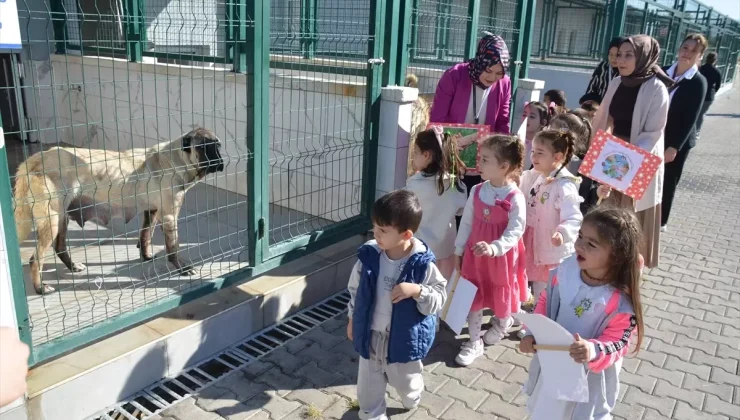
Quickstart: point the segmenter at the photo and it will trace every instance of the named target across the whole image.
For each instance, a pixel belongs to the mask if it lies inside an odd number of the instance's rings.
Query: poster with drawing
[[[479,157],[478,152],[478,142],[488,135],[490,131],[488,125],[462,124],[440,124],[432,123],[426,128],[429,128],[434,125],[442,127],[444,132],[452,136],[457,136],[457,141],[459,148],[459,154],[461,159],[468,169],[477,170]]]
[[[653,179],[662,161],[661,158],[603,131],[599,130],[595,135],[579,169],[579,173],[625,194],[636,200],[641,198]]]

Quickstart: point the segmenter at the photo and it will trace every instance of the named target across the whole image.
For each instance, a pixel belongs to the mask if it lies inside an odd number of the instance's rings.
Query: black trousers
[[[482,182],[482,178],[478,175],[474,176],[467,175],[463,177],[463,182],[467,188],[467,193],[468,197],[469,197],[473,187],[474,186]],[[461,221],[461,216],[456,216],[456,229],[458,229]]]
[[[688,157],[690,151],[690,147],[685,147],[678,152],[675,159],[671,162],[665,164],[665,168],[662,200],[661,209],[661,225],[665,226],[668,222],[676,190],[681,178],[685,163]]]

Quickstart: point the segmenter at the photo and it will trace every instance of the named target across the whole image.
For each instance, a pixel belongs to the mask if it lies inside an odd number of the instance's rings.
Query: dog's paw
[[[194,267],[190,265],[183,265],[179,270],[180,274],[186,276],[191,276],[196,274]]]
[[[72,263],[71,271],[77,273],[75,272],[80,272],[85,270],[88,268],[82,263]]]
[[[35,288],[36,293],[39,295],[44,295],[53,293],[55,290],[53,287],[45,284],[42,284],[42,286],[38,288]]]

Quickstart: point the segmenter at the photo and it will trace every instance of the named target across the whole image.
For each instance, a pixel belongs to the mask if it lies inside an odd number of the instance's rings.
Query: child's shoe
[[[527,334],[527,330],[523,327],[517,332],[517,336],[519,339],[523,339]]]
[[[484,354],[484,349],[483,342],[479,339],[474,342],[468,341],[463,344],[460,352],[455,359],[456,363],[462,366],[468,366],[472,364],[476,358]]]
[[[505,320],[497,320],[493,323],[491,328],[485,333],[483,337],[483,341],[488,345],[493,345],[499,343],[506,335],[509,329],[513,326],[514,318],[510,316]]]

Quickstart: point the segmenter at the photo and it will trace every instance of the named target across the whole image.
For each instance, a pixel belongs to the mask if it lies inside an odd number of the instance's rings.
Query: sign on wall
[[[21,49],[21,35],[18,18],[16,0],[0,0],[0,50],[13,49]]]

